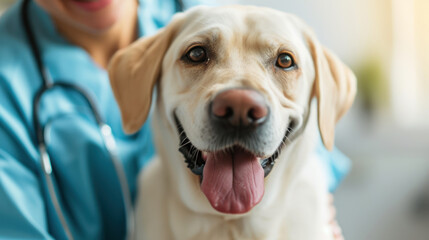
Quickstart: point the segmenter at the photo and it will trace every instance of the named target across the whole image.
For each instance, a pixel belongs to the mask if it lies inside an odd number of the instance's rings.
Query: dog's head
[[[264,193],[264,177],[270,172],[279,153],[289,137],[305,126],[311,99],[317,96],[319,127],[324,144],[329,149],[333,148],[335,124],[351,105],[355,94],[355,78],[351,71],[331,53],[319,44],[311,31],[296,17],[271,9],[251,7],[225,7],[215,8],[199,7],[187,12],[176,15],[170,24],[154,36],[143,38],[116,54],[109,66],[109,73],[113,90],[121,111],[124,129],[129,133],[136,132],[146,120],[151,104],[152,94],[155,84],[159,81],[157,106],[177,137],[177,146],[185,157],[191,172],[201,177],[201,189],[215,210],[226,213],[244,213],[253,208],[261,199]]]

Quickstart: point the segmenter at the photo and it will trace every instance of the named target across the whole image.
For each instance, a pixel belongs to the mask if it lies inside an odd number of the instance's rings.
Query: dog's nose
[[[210,114],[213,119],[220,121],[233,127],[246,126],[256,126],[262,124],[267,118],[269,111],[264,98],[261,94],[254,90],[244,89],[232,89],[220,93],[215,97],[211,104]]]

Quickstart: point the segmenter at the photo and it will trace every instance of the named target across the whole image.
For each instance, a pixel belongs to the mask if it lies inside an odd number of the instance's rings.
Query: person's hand
[[[329,194],[329,212],[330,214],[329,223],[332,228],[333,234],[334,239],[337,240],[344,240],[344,239],[341,228],[338,223],[336,219],[336,209],[334,205],[334,199],[332,194]]]

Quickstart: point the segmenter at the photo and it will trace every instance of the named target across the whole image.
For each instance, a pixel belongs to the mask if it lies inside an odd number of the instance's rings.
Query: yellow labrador
[[[328,222],[328,199],[325,172],[313,153],[319,129],[325,146],[329,149],[333,148],[335,124],[352,104],[356,89],[356,81],[352,72],[336,57],[318,42],[309,28],[294,16],[271,9],[245,6],[215,8],[199,7],[175,16],[171,23],[154,36],[143,38],[115,55],[108,68],[112,87],[121,110],[124,130],[128,133],[136,132],[148,117],[154,88],[157,94],[153,120],[153,126],[158,156],[141,174],[137,207],[137,234],[139,239],[160,240],[218,239],[321,240],[332,239],[333,234]],[[312,107],[311,101],[315,96],[318,104]]]

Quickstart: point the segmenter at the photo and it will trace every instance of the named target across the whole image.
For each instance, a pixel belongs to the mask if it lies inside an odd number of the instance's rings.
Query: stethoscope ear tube
[[[51,81],[48,73],[44,68],[39,49],[35,38],[29,23],[28,14],[29,0],[24,0],[21,11],[21,18],[23,22],[25,32],[42,81],[42,86],[36,93],[33,99],[32,113],[33,123],[36,133],[36,145],[38,145],[43,174],[44,175],[50,197],[56,213],[65,232],[67,238],[70,240],[74,239],[61,207],[54,185],[52,163],[47,150],[45,141],[44,130],[39,119],[39,107],[43,94],[56,87],[72,90],[81,95],[86,101],[93,115],[101,133],[102,140],[114,166],[120,185],[123,196],[124,207],[126,220],[126,239],[134,239],[134,234],[135,222],[133,208],[127,179],[123,168],[116,153],[116,147],[115,140],[112,134],[111,129],[108,125],[103,122],[101,116],[96,107],[95,103],[85,89],[77,85],[66,82]]]
[[[36,93],[33,99],[32,113],[33,115],[33,123],[36,133],[36,144],[39,149],[40,157],[43,173],[45,178],[52,203],[68,239],[72,240],[74,239],[61,207],[54,185],[52,163],[47,150],[44,135],[43,128],[39,120],[39,105],[43,94],[55,87],[59,87],[73,90],[81,95],[85,99],[89,106],[100,130],[103,142],[114,166],[120,185],[123,197],[126,221],[126,239],[134,239],[135,219],[131,197],[125,172],[116,153],[116,147],[115,140],[112,134],[111,128],[103,122],[101,116],[97,110],[95,103],[90,96],[84,89],[77,85],[66,82],[51,81],[51,79],[43,64],[40,51],[30,25],[28,8],[31,0],[24,0],[21,10],[21,18],[25,33],[27,37],[34,60],[42,82],[42,86]],[[176,0],[177,11],[183,11],[184,7],[183,1]]]
[[[72,240],[74,239],[72,235],[62,210],[54,187],[52,174],[53,174],[51,161],[48,153],[46,147],[43,134],[43,130],[39,122],[38,113],[38,107],[40,99],[43,93],[50,88],[49,85],[47,73],[44,69],[42,61],[40,57],[40,53],[30,25],[28,17],[29,0],[24,0],[21,10],[21,17],[26,35],[30,45],[30,48],[34,57],[40,76],[42,80],[42,87],[37,91],[35,96],[33,100],[33,124],[35,128],[36,132],[36,142],[38,145],[41,160],[42,164],[42,168],[50,197],[56,213],[60,221],[63,228],[68,239]]]
[[[33,103],[33,121],[37,136],[37,140],[39,147],[39,151],[42,164],[42,168],[48,188],[49,194],[57,214],[64,229],[68,239],[73,240],[72,234],[60,205],[53,183],[53,170],[51,160],[47,151],[44,133],[41,123],[39,121],[39,105],[42,98],[43,94],[51,90],[56,87],[74,91],[82,96],[86,101],[99,128],[103,142],[115,169],[118,178],[122,193],[126,220],[126,239],[134,239],[135,219],[128,183],[125,172],[116,153],[116,143],[110,127],[102,121],[101,116],[97,110],[95,103],[87,92],[79,86],[65,82],[55,82],[41,88],[36,94]]]

